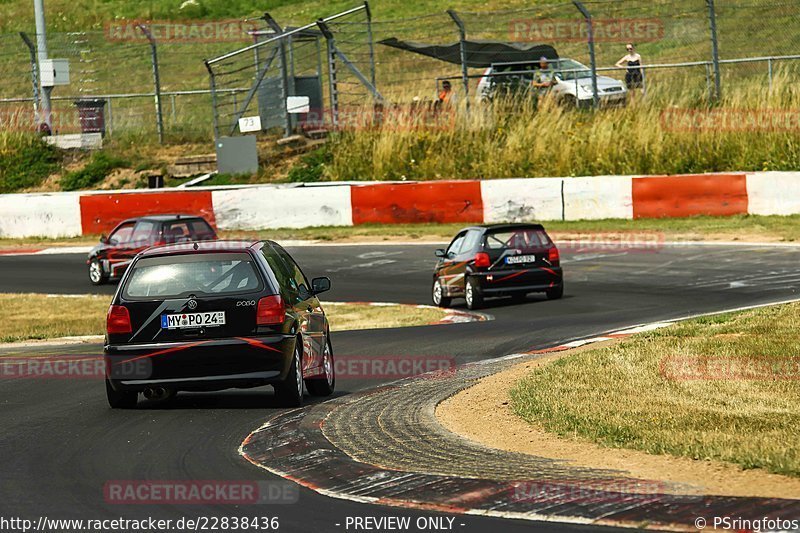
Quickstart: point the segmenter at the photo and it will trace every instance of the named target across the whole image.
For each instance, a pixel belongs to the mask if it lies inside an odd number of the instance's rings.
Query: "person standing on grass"
[[[539,63],[539,67],[530,86],[537,90],[537,91],[540,96],[545,95],[554,84],[554,72],[550,67],[547,57],[541,57]]]
[[[619,68],[628,68],[625,77],[625,82],[628,90],[639,89],[643,89],[643,72],[641,68],[641,58],[640,54],[636,52],[633,44],[629,42],[626,46],[627,53],[614,65]]]

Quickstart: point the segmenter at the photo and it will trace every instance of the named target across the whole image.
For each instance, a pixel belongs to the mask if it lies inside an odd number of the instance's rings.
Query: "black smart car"
[[[433,277],[432,298],[435,305],[449,307],[453,298],[465,297],[468,309],[476,309],[482,306],[485,297],[510,295],[522,299],[530,292],[544,292],[550,300],[563,296],[564,284],[558,249],[540,224],[503,224],[465,228],[458,233],[446,250],[436,250],[436,255],[439,259]]]
[[[216,240],[217,236],[214,230],[206,220],[198,216],[174,214],[176,215],[157,215],[125,220],[118,224],[107,237],[101,237],[100,243],[90,251],[87,260],[89,279],[92,284],[99,285],[106,283],[109,279],[120,277],[136,255],[148,247],[156,245],[196,241]]]
[[[104,351],[107,374],[105,387],[111,408],[133,408],[141,392],[147,399],[167,399],[179,391],[205,391],[273,385],[276,395],[284,406],[302,405],[304,388],[312,395],[325,396],[333,394],[335,383],[333,354],[327,318],[316,295],[330,289],[330,279],[323,277],[309,281],[292,257],[275,242],[216,241],[170,245],[150,248],[136,256],[121,281],[108,312]]]

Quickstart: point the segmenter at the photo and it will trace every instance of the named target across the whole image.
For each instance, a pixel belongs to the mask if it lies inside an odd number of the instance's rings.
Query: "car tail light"
[[[285,309],[283,299],[278,295],[262,297],[258,302],[257,311],[257,325],[273,325],[282,324],[285,320]]]
[[[478,252],[475,257],[474,263],[475,267],[490,267],[491,263],[488,253],[482,252]]]
[[[560,255],[557,247],[554,246],[548,250],[548,262],[553,266],[558,266],[560,261]]]
[[[117,305],[111,305],[107,315],[107,334],[128,334],[132,333],[132,329],[129,312],[126,307]]]

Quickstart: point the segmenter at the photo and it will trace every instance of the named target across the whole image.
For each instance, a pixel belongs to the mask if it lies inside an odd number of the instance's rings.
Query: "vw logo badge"
[[[196,300],[192,299],[190,299],[189,301],[188,299],[187,305],[190,310],[192,310],[196,309],[197,305],[197,304]]]

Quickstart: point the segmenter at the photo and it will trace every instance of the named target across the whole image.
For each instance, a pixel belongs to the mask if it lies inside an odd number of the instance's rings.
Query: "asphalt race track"
[[[132,411],[111,411],[107,406],[101,381],[7,379],[0,381],[0,457],[4,458],[0,483],[0,516],[94,519],[151,517],[162,519],[209,516],[279,516],[281,531],[344,531],[346,516],[441,516],[434,513],[367,505],[332,499],[302,488],[299,503],[291,505],[213,506],[131,506],[106,504],[102,488],[108,480],[262,480],[277,479],[245,462],[236,452],[244,437],[277,412],[269,388],[204,394],[182,394],[166,406],[155,404]],[[391,330],[347,332],[332,336],[337,357],[403,355],[453,357],[460,363],[545,347],[631,325],[796,298],[800,287],[800,247],[773,247],[749,245],[686,245],[639,251],[590,250],[581,252],[561,251],[567,280],[565,298],[551,302],[533,294],[524,305],[491,299],[485,311],[495,317],[495,321]],[[289,248],[309,276],[329,275],[333,282],[331,301],[388,301],[428,304],[434,245],[384,246],[365,245]],[[0,292],[79,293],[113,293],[113,285],[95,289],[87,280],[84,254],[0,257]],[[454,531],[600,531],[597,527],[513,521],[456,515]],[[3,353],[100,353],[100,345],[75,347],[3,349]],[[378,385],[379,380],[353,379],[337,382],[338,395]]]

